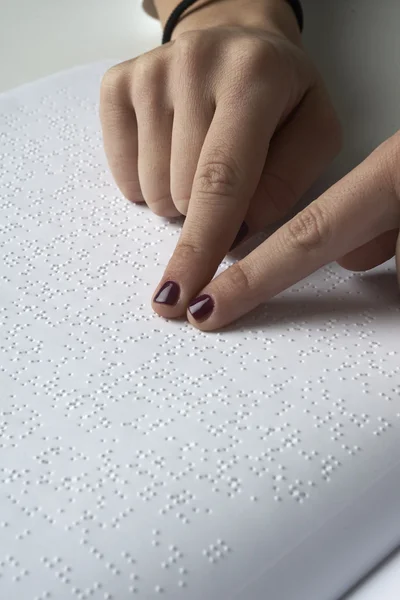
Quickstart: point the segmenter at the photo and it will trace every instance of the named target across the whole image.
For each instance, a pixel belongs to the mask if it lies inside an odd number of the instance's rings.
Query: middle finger
[[[218,266],[232,244],[246,214],[249,202],[258,184],[267,153],[269,141],[280,118],[281,105],[277,98],[270,102],[266,111],[265,95],[258,95],[254,98],[241,99],[241,103],[224,100],[219,103],[202,149],[193,185],[187,217],[176,249],[167,267],[162,284],[153,300],[154,309],[164,316],[171,317],[183,314],[189,301],[213,276]],[[171,292],[172,303],[165,294],[165,285]]]

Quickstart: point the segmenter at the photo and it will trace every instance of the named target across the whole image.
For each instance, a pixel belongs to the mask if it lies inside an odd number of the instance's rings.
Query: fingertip
[[[172,198],[170,201],[163,203],[155,204],[149,203],[149,206],[154,214],[159,217],[170,219],[181,217],[182,215],[172,202]]]
[[[214,323],[212,319],[207,319],[202,321],[198,321],[193,317],[189,311],[188,309],[187,311],[187,319],[190,324],[194,327],[200,331],[207,332],[211,332],[210,333],[220,328],[219,326]]]
[[[154,303],[157,304],[170,306],[174,306],[178,303],[181,293],[180,287],[178,283],[172,280],[167,280],[160,286],[154,295],[153,300]]]
[[[151,304],[154,311],[160,316],[166,318],[176,318],[181,316],[185,313],[185,308],[182,304],[182,294],[180,285],[175,281],[168,279],[160,284],[153,296]]]
[[[213,311],[215,307],[215,302],[213,298],[208,294],[201,294],[195,298],[189,303],[188,310],[192,317],[198,322],[204,321],[209,318]]]
[[[122,181],[117,185],[121,193],[125,198],[127,200],[131,203],[136,204],[146,204],[145,199],[142,193],[139,183],[126,183]]]
[[[154,302],[154,299],[151,304],[153,311],[159,316],[165,319],[177,319],[181,317],[185,314],[185,308],[178,305],[174,306],[170,306]]]
[[[189,322],[199,330],[210,332],[219,328],[218,318],[216,312],[216,304],[215,297],[207,293],[202,293],[193,299],[189,304],[187,310],[187,318]]]

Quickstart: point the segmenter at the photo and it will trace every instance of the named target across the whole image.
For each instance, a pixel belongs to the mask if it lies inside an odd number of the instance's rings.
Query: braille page
[[[366,274],[352,274],[332,264],[277,297],[225,331],[205,335],[183,321],[163,321],[150,309],[150,298],[177,241],[180,227],[124,200],[112,180],[104,159],[98,116],[99,81],[107,65],[99,64],[67,72],[0,96],[0,510],[0,598],[20,600],[148,599],[229,600],[335,600],[400,541],[400,369],[399,330],[400,306],[394,262]]]

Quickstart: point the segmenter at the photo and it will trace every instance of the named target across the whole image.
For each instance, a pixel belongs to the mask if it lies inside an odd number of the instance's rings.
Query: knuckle
[[[121,64],[113,66],[107,70],[103,76],[101,83],[101,88],[113,88],[117,87],[125,71],[124,70]]]
[[[240,52],[232,50],[231,69],[231,75],[229,85],[229,95],[235,103],[257,100],[261,101],[268,95],[272,101],[285,96],[289,92],[288,83],[292,77],[293,69],[282,56],[282,52],[273,44],[268,46],[263,41],[256,39],[245,39],[240,46]]]
[[[234,292],[235,295],[245,295],[251,292],[252,288],[251,280],[250,276],[247,272],[242,262],[239,261],[232,265],[227,272],[229,275],[229,284]]]
[[[197,196],[206,197],[220,196],[230,198],[234,197],[236,191],[238,186],[238,173],[237,168],[233,165],[231,161],[217,154],[199,167],[196,178],[195,192]]]
[[[274,44],[267,45],[264,41],[255,37],[243,39],[240,46],[240,54],[235,54],[235,63],[236,71],[241,79],[249,80],[253,87],[257,82],[265,80],[266,72],[269,72],[271,76],[278,75],[280,69],[283,67],[282,54]]]
[[[297,215],[288,223],[287,229],[286,242],[294,249],[304,252],[310,252],[318,250],[326,245],[329,241],[331,237],[331,228],[327,214],[315,202]]]
[[[265,63],[269,58],[272,46],[267,45],[261,40],[254,36],[242,38],[240,46],[238,44],[238,50],[240,47],[240,52],[237,53],[236,58],[243,66],[248,68],[249,64],[255,67],[261,64],[265,67]]]
[[[187,240],[183,240],[178,243],[176,248],[174,256],[180,264],[186,265],[191,263],[194,258],[198,258],[206,255],[206,250],[201,248],[200,246],[193,241]]]
[[[143,102],[148,103],[157,92],[162,84],[164,79],[163,75],[164,69],[163,60],[149,53],[141,56],[135,64],[132,75],[132,85],[131,92],[134,103]]]
[[[200,43],[202,39],[199,32],[188,31],[181,34],[176,40],[175,44],[177,55],[182,62],[192,61],[193,57],[197,55],[197,50]]]
[[[180,88],[199,91],[199,81],[205,81],[204,65],[208,63],[207,54],[210,54],[210,49],[207,45],[207,35],[203,36],[198,31],[181,33],[174,44],[173,50],[173,69],[171,74],[177,91]]]
[[[121,89],[126,81],[126,70],[122,64],[114,66],[107,70],[102,79],[100,87],[100,99],[101,103],[114,103],[116,98],[118,97]]]

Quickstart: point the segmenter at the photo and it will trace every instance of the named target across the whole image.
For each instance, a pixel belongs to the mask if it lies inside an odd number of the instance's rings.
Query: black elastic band
[[[168,19],[166,23],[164,28],[162,40],[162,45],[171,41],[172,34],[182,15],[185,11],[199,0],[182,0],[175,8]]]
[[[294,13],[297,20],[299,26],[300,32],[302,32],[304,27],[304,15],[302,7],[300,0],[286,0],[286,1],[291,7]]]
[[[172,34],[183,13],[199,0],[182,0],[175,8],[168,19],[164,28],[162,39],[162,44],[165,44],[171,41]],[[292,8],[298,23],[301,33],[303,30],[304,22],[304,18],[302,6],[300,0],[285,0]]]

